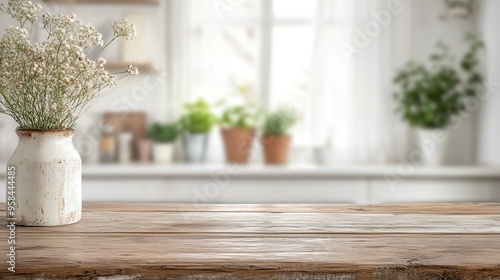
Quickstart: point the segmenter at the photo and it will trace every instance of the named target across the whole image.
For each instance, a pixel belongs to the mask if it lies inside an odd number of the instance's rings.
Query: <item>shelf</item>
[[[232,165],[221,163],[194,164],[178,163],[169,164],[137,163],[121,164],[117,163],[109,164],[87,164],[83,163],[83,177],[112,178],[138,177],[143,178],[179,178],[208,177],[226,173],[234,177],[253,178],[311,178],[334,179],[338,178],[355,179],[385,179],[400,173],[401,166],[396,165],[348,165],[322,166],[314,164],[292,164],[285,166],[267,166],[262,164]],[[410,179],[487,179],[500,180],[500,166],[476,166],[453,166],[423,167],[415,168],[410,174],[404,173],[402,177]],[[5,176],[5,169],[0,169],[0,178]],[[3,162],[0,166],[6,166]]]
[[[209,177],[215,174],[227,173],[234,177],[255,178],[329,178],[333,179],[337,178],[360,179],[385,179],[393,174],[399,174],[400,167],[395,165],[351,166],[321,166],[312,164],[279,166],[267,166],[259,164],[242,165],[214,164],[202,164],[194,165],[182,164],[161,165],[153,164],[128,164],[122,165],[118,164],[106,165],[101,164],[89,165],[84,165],[83,170],[84,176],[108,177],[154,177],[158,178],[181,177]],[[500,167],[480,166],[444,166],[440,167],[426,167],[416,168],[412,174],[408,174],[405,178],[432,179],[500,179]]]
[[[133,65],[139,68],[139,74],[144,73],[153,73],[157,72],[155,68],[152,64],[146,63],[123,62],[122,62],[107,62],[105,66],[105,70],[112,72],[118,72],[125,71],[129,65]]]
[[[41,0],[46,3],[63,4],[113,4],[134,5],[157,5],[159,4],[159,0]]]
[[[201,178],[219,174],[228,174],[237,178],[298,178],[302,179],[307,178],[335,179],[339,178],[350,179],[386,179],[394,174],[399,174],[400,167],[396,165],[349,166],[340,165],[336,166],[321,166],[312,164],[279,166],[267,166],[259,164],[242,165],[212,164],[203,164],[193,165],[180,163],[176,164],[83,164],[83,177],[102,178],[190,178],[196,177]],[[402,177],[409,179],[457,179],[461,180],[482,179],[500,180],[500,167],[490,166],[442,166],[440,167],[423,167],[417,168],[410,174]],[[5,176],[4,170],[0,169],[0,177]]]

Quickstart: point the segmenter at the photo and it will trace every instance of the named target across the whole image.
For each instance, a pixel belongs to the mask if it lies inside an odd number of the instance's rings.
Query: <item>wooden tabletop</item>
[[[83,220],[77,224],[59,227],[16,227],[16,273],[8,272],[6,261],[8,231],[2,229],[4,241],[0,241],[3,259],[0,278],[25,279],[77,278],[88,279],[476,279],[500,279],[500,204],[417,204],[395,205],[203,205],[178,204],[84,204]],[[6,224],[5,213],[2,213],[2,223]]]

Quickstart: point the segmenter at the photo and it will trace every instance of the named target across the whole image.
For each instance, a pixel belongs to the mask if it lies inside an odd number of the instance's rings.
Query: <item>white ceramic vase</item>
[[[153,157],[155,162],[158,163],[172,163],[174,147],[173,143],[154,143],[153,148]]]
[[[72,142],[74,130],[34,130],[16,129],[19,139],[17,147],[7,164],[7,169],[15,167],[15,201],[16,205],[15,218],[17,218],[16,224],[30,226],[55,226],[71,224],[80,221],[82,212],[81,159]]]
[[[446,130],[438,129],[427,129],[419,128],[417,131],[417,139],[416,144],[421,153],[422,159],[422,164],[429,166],[438,166],[443,165],[446,151],[448,134]]]

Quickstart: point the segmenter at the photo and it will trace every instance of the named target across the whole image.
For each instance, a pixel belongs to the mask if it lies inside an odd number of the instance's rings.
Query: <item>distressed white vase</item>
[[[15,199],[16,205],[15,218],[17,218],[16,224],[30,226],[56,226],[77,223],[81,218],[82,207],[81,166],[81,159],[72,142],[74,130],[27,130],[17,128],[19,140],[17,147],[7,164],[7,168],[15,166]]]

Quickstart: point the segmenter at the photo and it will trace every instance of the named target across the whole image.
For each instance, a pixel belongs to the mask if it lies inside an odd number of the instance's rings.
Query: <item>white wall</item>
[[[165,30],[162,26],[166,26],[166,1],[159,1],[159,6],[147,5],[73,5],[60,11],[64,13],[73,12],[81,19],[97,27],[103,34],[104,38],[111,36],[111,22],[131,14],[138,14],[142,16],[143,28],[138,30],[138,36],[143,39],[143,44],[146,60],[155,68],[156,72],[142,72],[138,77],[128,77],[118,82],[118,86],[103,93],[103,97],[93,103],[86,115],[79,121],[79,125],[84,126],[97,114],[106,111],[119,111],[126,109],[133,111],[146,111],[151,114],[152,119],[163,119],[166,114],[166,67],[167,60],[165,51],[167,45]],[[131,44],[125,40],[121,38],[101,54],[109,61],[118,61],[122,60],[124,45]]]
[[[9,116],[0,113],[0,162],[6,161],[10,156],[14,150],[17,145],[17,136],[15,133],[15,128],[17,127],[17,123]],[[10,19],[10,17],[0,13],[0,36],[3,36],[5,27],[17,24],[14,20]]]
[[[444,1],[428,0],[412,1],[413,15],[413,56],[416,61],[424,62],[428,62],[430,54],[433,52],[438,41],[446,43],[457,56],[458,59],[466,49],[464,43],[465,33],[478,27],[474,18],[468,22],[457,18],[449,18],[446,20],[440,20],[441,16],[446,15],[446,6]],[[469,117],[463,119],[463,123],[459,128],[450,132],[448,147],[445,158],[446,164],[454,164],[463,165],[474,164],[476,161],[477,118],[477,112],[472,112]]]
[[[500,83],[500,39],[499,35],[500,17],[500,1],[494,0],[485,0],[483,10],[483,20],[481,24],[484,34],[488,57],[486,65],[488,79],[489,95],[483,105],[480,117],[480,125],[478,157],[478,161],[483,164],[491,164],[500,165],[500,95],[499,91]]]

